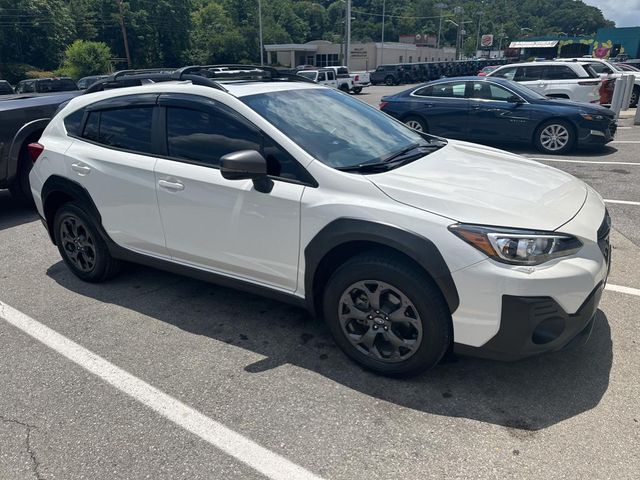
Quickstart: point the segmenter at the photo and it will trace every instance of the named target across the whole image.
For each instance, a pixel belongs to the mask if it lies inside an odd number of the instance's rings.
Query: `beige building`
[[[439,61],[453,61],[455,57],[455,49],[446,47],[439,49],[407,43],[392,42],[378,43],[352,43],[349,67],[352,71],[374,70],[379,64],[412,63]],[[340,65],[346,62],[340,60],[340,53],[344,51],[343,45],[321,40],[300,44],[277,44],[265,45],[268,64],[294,68],[300,65],[312,65],[319,67]]]

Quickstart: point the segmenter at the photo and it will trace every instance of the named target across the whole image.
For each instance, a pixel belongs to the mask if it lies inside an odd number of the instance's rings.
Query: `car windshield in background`
[[[78,89],[77,85],[72,80],[68,79],[44,79],[39,81],[38,88],[40,92],[52,92],[73,91]]]
[[[301,71],[297,73],[297,75],[313,80],[315,80],[316,76],[316,72],[310,71]]]
[[[344,169],[381,162],[395,158],[397,154],[413,148],[435,146],[443,146],[439,139],[431,143],[422,136],[381,112],[356,99],[331,89],[306,89],[302,90],[272,92],[242,97],[242,101],[294,141],[316,159],[334,168]]]

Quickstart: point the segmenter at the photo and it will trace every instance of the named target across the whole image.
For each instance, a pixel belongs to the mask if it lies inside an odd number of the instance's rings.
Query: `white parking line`
[[[609,143],[627,144],[639,144],[640,142],[640,141],[626,140],[614,140]]]
[[[531,157],[527,157],[528,159],[537,161],[548,162],[576,163],[594,164],[611,165],[629,165],[640,166],[640,162],[618,162],[610,161],[612,162],[602,161],[576,160],[568,159],[553,158]]]
[[[623,293],[636,296],[640,296],[640,289],[638,289],[622,286],[617,285],[607,284],[605,288],[605,290],[615,291],[616,292]]]
[[[640,202],[636,201],[617,200],[605,199],[604,200],[605,203],[617,204],[621,204],[630,205],[640,206]]]
[[[147,383],[19,311],[0,301],[0,318],[67,358],[166,418],[172,422],[273,480],[321,480],[321,478],[278,454],[267,449],[199,412]]]

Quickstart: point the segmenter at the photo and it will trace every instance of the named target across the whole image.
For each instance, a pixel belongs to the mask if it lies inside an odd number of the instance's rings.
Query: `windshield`
[[[316,76],[316,72],[314,71],[300,71],[302,72],[298,72],[297,75],[313,80],[315,80]]]
[[[512,81],[508,80],[508,88],[512,90],[516,93],[523,96],[527,97],[528,99],[539,100],[547,100],[549,98],[528,87],[522,84]]]
[[[78,89],[77,85],[70,79],[43,79],[38,81],[38,92],[53,92],[72,91]]]
[[[431,145],[425,138],[392,118],[359,100],[331,89],[310,89],[264,93],[241,98],[241,100],[290,138],[316,159],[332,167],[340,169],[382,161],[398,153],[415,146]]]

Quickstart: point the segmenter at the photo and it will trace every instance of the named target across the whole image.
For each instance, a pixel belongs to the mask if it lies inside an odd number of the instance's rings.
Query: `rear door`
[[[168,257],[157,203],[154,170],[156,159],[151,129],[156,119],[156,93],[130,96],[119,97],[95,104],[87,108],[83,118],[79,136],[66,151],[67,170],[69,177],[84,187],[90,194],[100,213],[105,230],[116,243],[128,249],[157,256]]]
[[[468,92],[470,99],[469,130],[469,138],[486,141],[525,140],[530,140],[533,132],[529,106],[520,96],[501,86],[487,81],[469,81],[468,86]]]
[[[412,109],[427,121],[429,133],[446,137],[464,139],[467,133],[469,106],[469,99],[465,97],[466,81],[453,81],[428,85],[417,90],[412,93]]]
[[[516,71],[514,79],[517,82],[522,84],[543,95],[546,95],[551,82],[544,80],[545,67],[541,65],[531,65],[527,66],[519,66]]]

